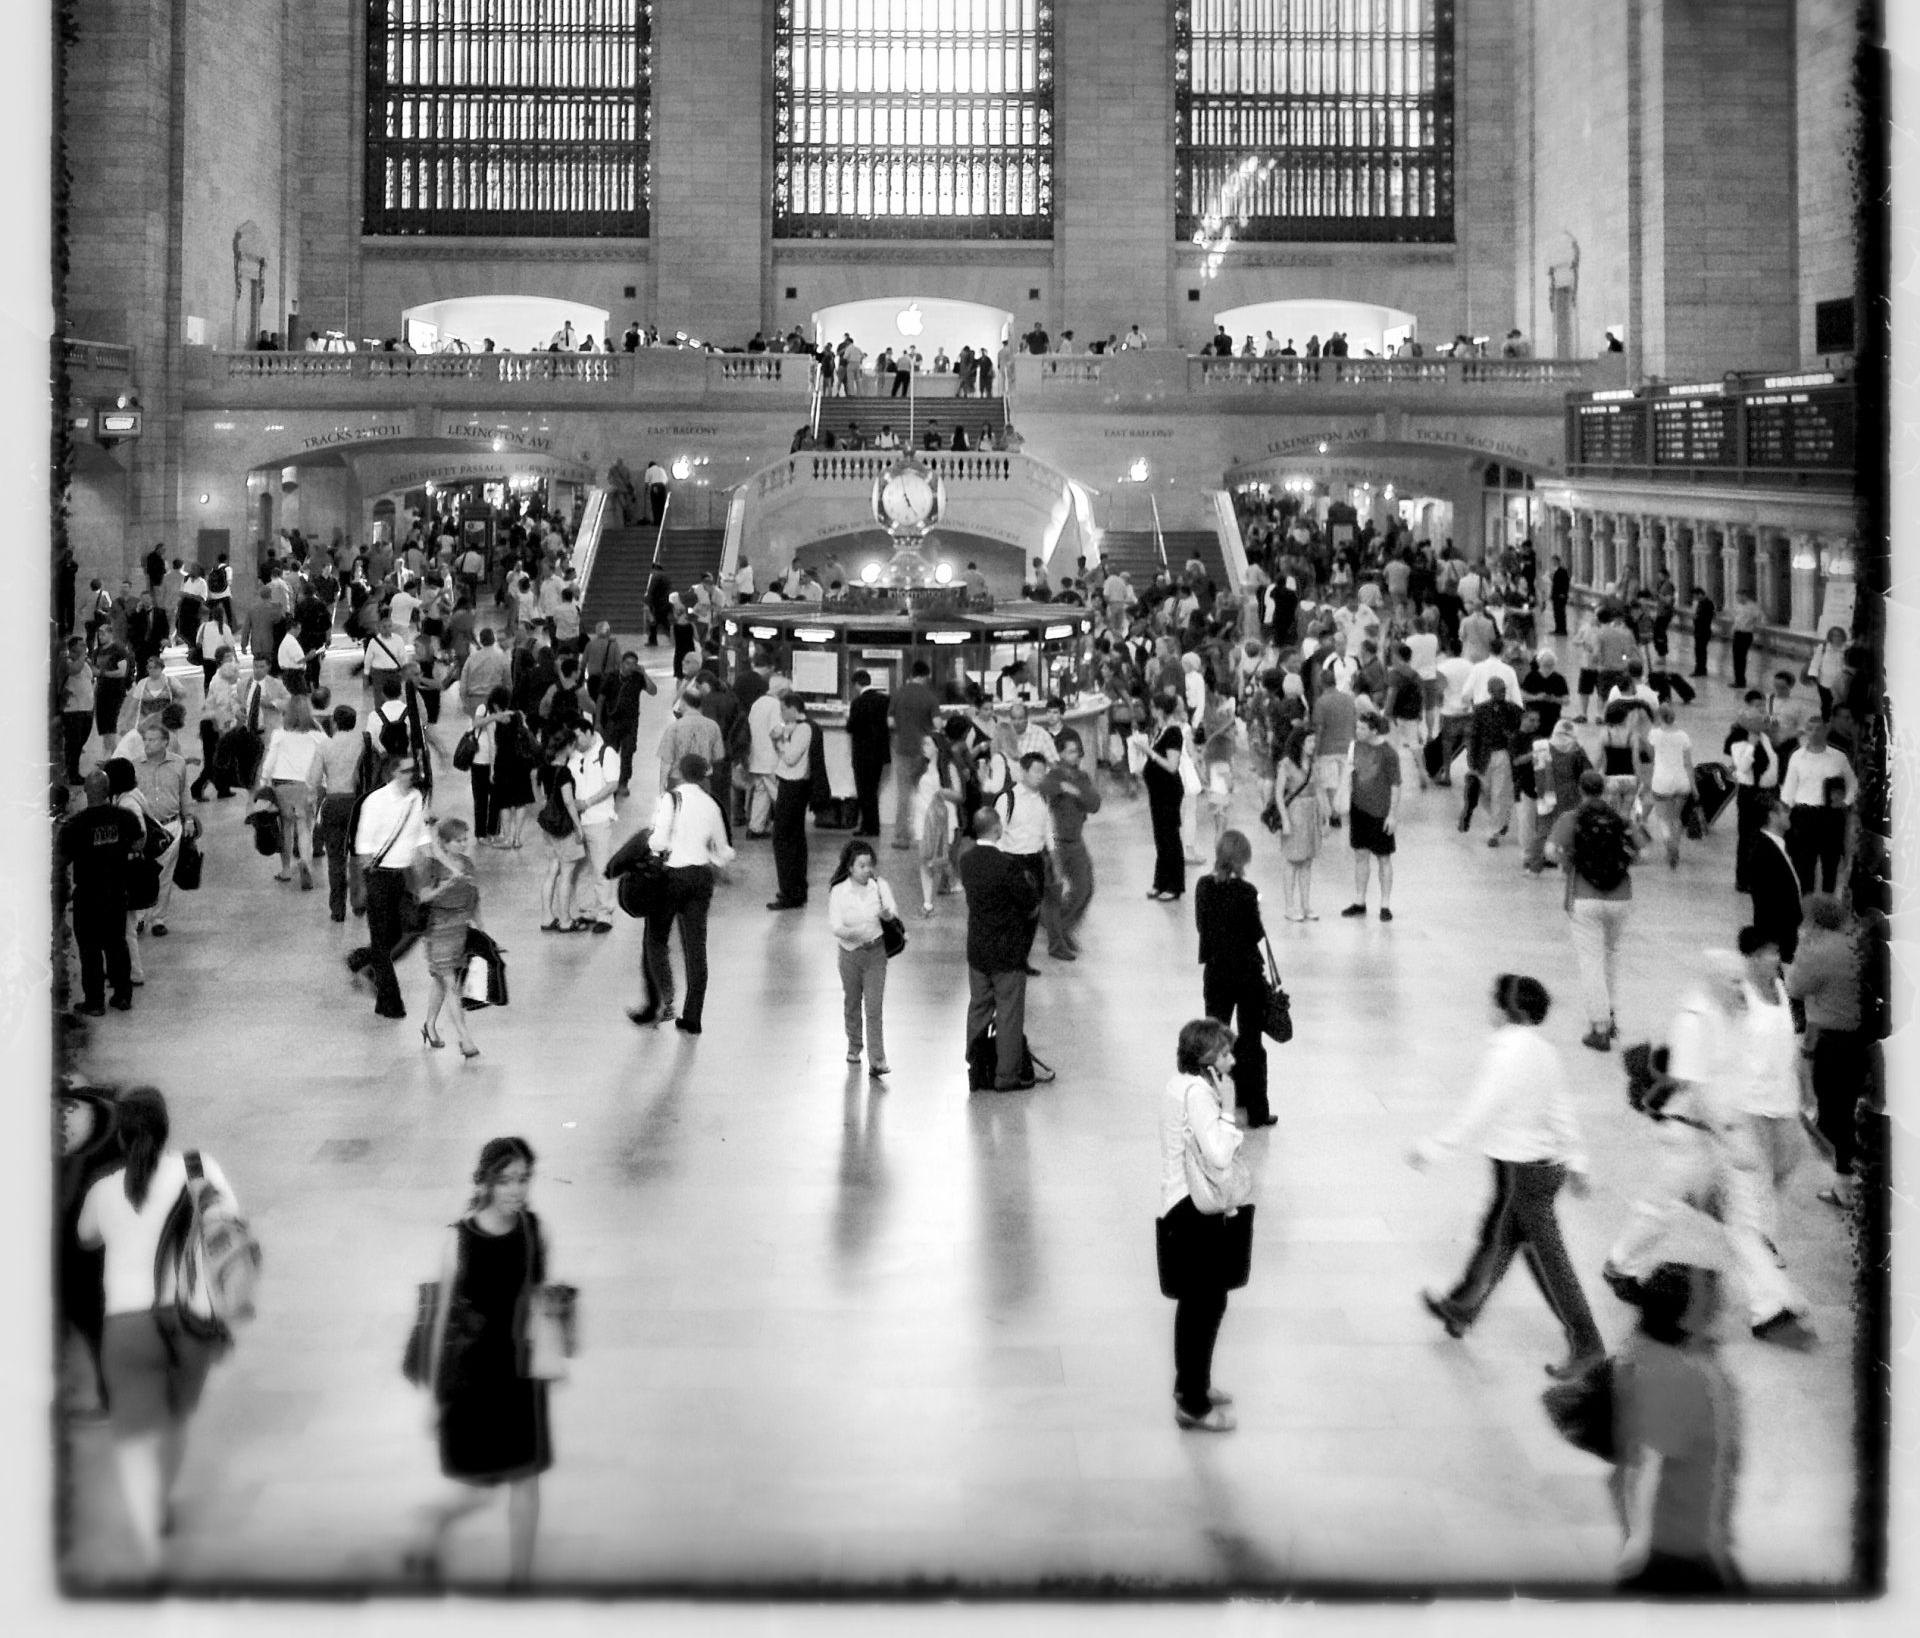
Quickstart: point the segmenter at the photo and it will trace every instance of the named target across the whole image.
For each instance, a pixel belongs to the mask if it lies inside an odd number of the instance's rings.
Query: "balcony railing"
[[[311,386],[325,392],[358,385],[441,384],[470,389],[582,389],[611,398],[657,394],[745,393],[803,400],[812,388],[813,359],[797,354],[726,354],[687,349],[644,349],[637,352],[415,353],[399,352],[244,352],[204,354],[199,374],[217,391],[229,387],[297,393]]]
[[[800,483],[826,483],[870,485],[890,469],[898,457],[897,452],[875,450],[851,452],[806,451],[795,453],[756,474],[751,488],[758,500]],[[1044,470],[1021,455],[1011,453],[927,452],[920,457],[938,477],[954,485],[1000,485],[1022,480],[1046,482],[1040,475]]]

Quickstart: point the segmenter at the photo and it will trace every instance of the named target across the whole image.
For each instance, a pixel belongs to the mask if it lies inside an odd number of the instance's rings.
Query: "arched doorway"
[[[1236,353],[1249,335],[1259,349],[1271,332],[1276,350],[1291,342],[1297,352],[1304,353],[1309,336],[1317,336],[1323,343],[1337,330],[1347,337],[1351,356],[1386,356],[1403,339],[1415,333],[1417,321],[1413,313],[1381,305],[1337,299],[1289,299],[1250,304],[1216,313],[1214,321],[1233,337]]]
[[[608,310],[573,301],[525,295],[497,294],[443,299],[406,308],[402,315],[409,343],[420,351],[466,350],[479,353],[491,338],[497,351],[516,352],[546,351],[556,335],[571,324],[575,349],[590,336],[597,347],[611,341]]]
[[[870,360],[884,350],[915,346],[928,362],[943,351],[952,359],[966,346],[992,354],[1011,332],[1013,313],[989,305],[947,298],[900,295],[847,302],[820,309],[812,315],[815,341],[836,344],[849,333]]]

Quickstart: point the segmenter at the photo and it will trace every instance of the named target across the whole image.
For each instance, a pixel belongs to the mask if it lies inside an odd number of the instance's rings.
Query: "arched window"
[[[1179,236],[1216,247],[1233,240],[1453,240],[1453,0],[1174,0],[1177,225]]]
[[[776,237],[1051,238],[1053,209],[1052,0],[778,0],[776,13],[773,232]]]
[[[368,0],[365,231],[371,235],[406,234],[639,237],[647,234],[651,0]]]

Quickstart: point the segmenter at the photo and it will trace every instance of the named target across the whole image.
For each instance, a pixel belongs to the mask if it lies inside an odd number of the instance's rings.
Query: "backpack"
[[[1584,807],[1575,818],[1570,858],[1576,872],[1600,892],[1612,892],[1626,881],[1633,856],[1626,822],[1610,808],[1595,804]]]
[[[996,1022],[990,1019],[984,1030],[968,1041],[966,1055],[969,1091],[992,1090],[997,1076],[998,1049]],[[1023,1037],[1018,1078],[1022,1083],[1051,1082],[1055,1077],[1055,1071],[1032,1054],[1029,1043]]]
[[[155,1258],[156,1312],[170,1312],[186,1335],[227,1346],[232,1343],[235,1324],[252,1318],[263,1252],[246,1223],[205,1175],[198,1150],[186,1152],[187,1181],[162,1230]]]
[[[209,596],[217,598],[226,595],[229,589],[228,569],[217,564],[207,575]]]

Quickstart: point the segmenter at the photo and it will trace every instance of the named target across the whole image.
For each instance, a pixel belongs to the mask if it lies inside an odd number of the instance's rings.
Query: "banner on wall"
[[[517,476],[537,476],[551,481],[592,485],[597,477],[586,465],[539,453],[505,450],[500,452],[452,453],[441,456],[417,452],[394,456],[364,457],[354,463],[360,492],[368,498],[419,489],[428,484],[447,485],[505,480]]]

